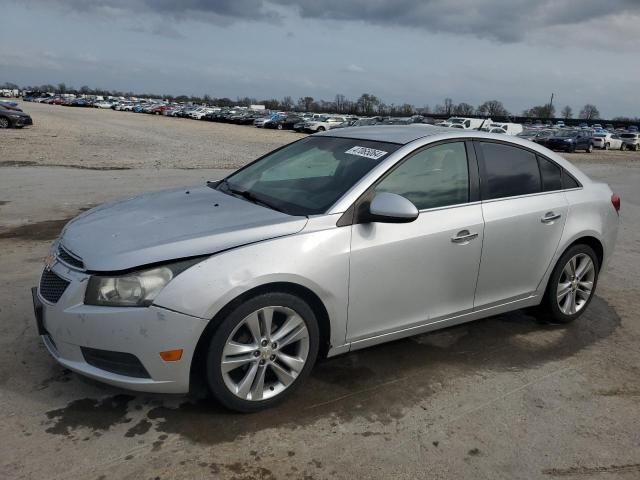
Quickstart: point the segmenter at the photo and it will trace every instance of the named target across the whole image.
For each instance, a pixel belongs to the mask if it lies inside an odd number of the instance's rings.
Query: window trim
[[[582,183],[560,164],[547,156],[534,149],[524,146],[515,144],[510,142],[493,139],[479,139],[477,138],[473,140],[473,145],[477,158],[479,173],[482,168],[480,176],[480,199],[483,203],[513,199],[539,195],[549,194],[567,191],[574,191],[584,188]],[[565,175],[574,180],[578,186],[569,188],[562,187],[560,190],[543,191],[506,197],[493,198],[487,199],[483,198],[483,192],[482,185],[486,178],[486,173],[484,170],[484,159],[482,150],[479,143],[494,143],[521,149],[547,160],[559,167],[561,170],[561,182],[564,186],[564,177]],[[536,163],[540,177],[540,185],[542,190],[543,185],[542,176],[537,158]]]
[[[481,202],[480,191],[480,180],[479,167],[473,142],[473,138],[469,137],[463,137],[459,138],[452,138],[431,143],[421,146],[410,152],[391,166],[376,179],[365,191],[341,216],[335,225],[339,227],[347,226],[359,223],[358,218],[363,207],[371,202],[375,188],[379,184],[389,175],[403,164],[414,156],[430,148],[450,143],[463,143],[466,151],[468,174],[468,200],[467,202],[424,209],[419,209],[420,214],[427,212],[478,204]]]

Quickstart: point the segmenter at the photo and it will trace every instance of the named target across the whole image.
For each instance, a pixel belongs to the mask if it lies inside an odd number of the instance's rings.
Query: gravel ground
[[[640,165],[631,151],[623,157],[617,152],[568,156],[593,177],[607,182],[623,196],[619,243],[588,312],[571,326],[551,326],[527,312],[516,312],[340,356],[317,364],[308,383],[280,408],[252,415],[236,415],[223,410],[198,392],[188,396],[147,395],[127,392],[91,381],[63,369],[48,356],[35,331],[29,288],[37,282],[50,243],[67,220],[83,209],[115,197],[218,178],[227,172],[217,169],[177,170],[176,154],[188,151],[189,167],[237,165],[297,135],[241,127],[125,113],[28,104],[36,125],[26,131],[0,131],[0,218],[0,439],[0,478],[7,479],[283,479],[350,479],[354,478],[407,479],[640,479],[640,235]],[[229,164],[213,145],[238,153]],[[120,171],[93,170],[79,167],[136,167]]]
[[[135,168],[236,168],[281,145],[299,139],[301,135],[296,132],[258,129],[252,126],[241,126],[127,112],[118,112],[110,109],[80,108],[21,102],[22,109],[31,115],[34,121],[34,127],[1,132],[2,156],[0,162],[17,162],[22,165],[72,166],[100,169]]]

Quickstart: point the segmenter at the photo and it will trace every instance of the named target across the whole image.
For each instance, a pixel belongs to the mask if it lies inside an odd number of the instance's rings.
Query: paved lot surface
[[[236,141],[240,152],[248,144],[257,154],[290,139],[254,129],[121,113],[42,106],[37,111],[29,106],[37,126],[25,131],[0,131],[0,162],[32,161],[38,164],[79,164],[83,141],[51,136],[47,143],[33,143],[48,122],[72,116],[77,124],[92,118],[90,137],[98,139],[104,117],[106,123],[131,122],[102,151],[99,167],[109,167],[107,152],[115,165],[137,168],[117,171],[37,166],[0,167],[0,420],[0,479],[168,479],[172,478],[291,479],[365,478],[582,479],[640,479],[640,198],[640,156],[603,153],[585,163],[579,155],[571,156],[593,177],[609,182],[622,196],[622,221],[618,247],[588,313],[568,327],[550,326],[527,312],[516,312],[330,359],[317,365],[309,382],[289,402],[274,410],[252,415],[235,415],[223,410],[199,392],[184,397],[136,394],[95,383],[62,369],[50,358],[37,337],[31,311],[29,287],[37,282],[48,246],[66,220],[83,209],[115,197],[171,186],[194,184],[223,175],[222,170],[178,169],[183,159],[176,153],[167,154],[162,140],[180,138],[173,125],[188,131],[189,149],[207,151],[229,129],[224,141],[230,151]],[[149,165],[142,149],[131,166],[128,148],[149,130],[149,152],[161,152]],[[201,156],[195,166],[225,166],[221,155],[212,149],[210,164]]]

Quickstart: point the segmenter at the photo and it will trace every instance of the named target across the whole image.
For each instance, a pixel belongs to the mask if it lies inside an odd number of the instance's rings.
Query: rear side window
[[[563,189],[569,189],[576,188],[580,187],[580,186],[576,180],[565,171],[563,171],[562,176],[562,185]]]
[[[541,191],[541,183],[540,172],[535,154],[520,148],[496,143],[478,142],[483,157],[482,166],[483,171],[482,196],[484,200],[537,193]]]
[[[562,169],[554,163],[542,157],[538,157],[538,161],[542,182],[542,190],[546,192],[560,190],[562,189]]]

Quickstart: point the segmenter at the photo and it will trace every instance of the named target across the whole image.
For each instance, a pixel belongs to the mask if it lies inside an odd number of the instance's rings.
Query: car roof
[[[412,124],[410,125],[383,125],[352,127],[336,129],[316,134],[318,136],[325,136],[377,141],[401,144],[406,144],[421,138],[442,134],[451,133],[454,129],[423,124]]]

